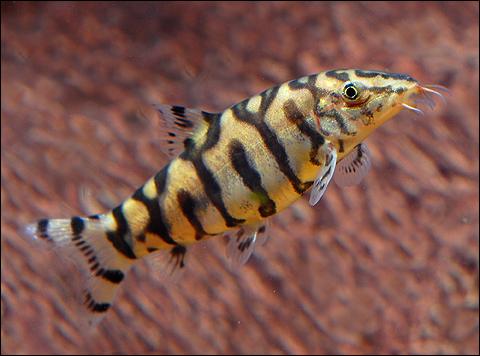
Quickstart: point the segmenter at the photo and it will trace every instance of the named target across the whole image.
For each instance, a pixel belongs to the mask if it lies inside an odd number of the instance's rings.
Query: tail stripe
[[[38,222],[37,229],[37,233],[40,238],[50,239],[47,231],[48,229],[49,219],[43,219],[39,221]]]
[[[94,254],[94,253],[93,249],[90,248],[90,249],[84,252],[84,256],[87,257],[88,257],[93,254]],[[90,260],[92,260],[92,262],[95,258],[96,260],[96,256],[94,255],[89,259],[89,263],[91,263]]]
[[[83,240],[81,240],[76,242],[75,241],[75,245],[79,247],[87,243]],[[80,237],[81,239],[81,236],[77,236]]]
[[[97,275],[100,275],[105,279],[115,284],[119,284],[124,278],[124,274],[122,271],[118,270],[106,270],[102,268],[97,272]]]
[[[96,271],[99,266],[100,265],[98,261],[96,263],[91,266],[91,271],[94,272]],[[96,256],[93,256],[89,261],[91,260],[96,261]]]
[[[85,304],[87,308],[94,312],[105,312],[109,309],[110,305],[110,303],[97,303],[93,298],[89,292],[85,292]]]
[[[72,234],[76,236],[80,236],[83,231],[85,227],[85,225],[83,219],[79,217],[76,216],[71,218],[71,222]]]
[[[85,223],[82,218],[78,217],[73,217],[71,220],[72,235],[73,233],[72,241],[76,241],[75,244],[83,254],[87,260],[90,267],[92,273],[95,273],[95,276],[100,276],[105,279],[115,284],[119,284],[123,280],[124,276],[123,272],[119,270],[114,270],[102,268],[99,269],[100,265],[92,247],[83,239],[81,234],[85,228]],[[92,256],[88,258],[91,254]]]
[[[122,209],[122,205],[121,205],[112,210],[112,214],[115,221],[117,225],[116,231],[107,231],[107,237],[108,239],[118,251],[126,257],[130,259],[136,259],[135,255],[131,248],[125,239],[125,237],[129,232],[129,228],[126,220],[123,214]]]
[[[178,246],[173,247],[170,252],[171,258],[174,268],[183,268],[185,265],[185,259],[186,249],[185,247],[181,245],[176,245]]]
[[[27,226],[26,232],[34,237],[48,241],[58,247],[66,248],[69,255],[85,267],[89,275],[88,281],[84,294],[84,305],[90,313],[85,313],[90,324],[98,323],[110,308],[115,296],[117,288],[124,279],[127,272],[133,261],[124,259],[124,255],[130,258],[135,258],[128,243],[128,239],[130,231],[122,212],[121,205],[110,216],[104,215],[98,215],[87,218],[75,216],[69,219],[43,219],[34,224]],[[112,226],[109,232],[107,226]]]
[[[87,245],[80,248],[80,252],[81,250],[84,254],[85,256],[86,251],[90,249],[91,248],[87,243]]]

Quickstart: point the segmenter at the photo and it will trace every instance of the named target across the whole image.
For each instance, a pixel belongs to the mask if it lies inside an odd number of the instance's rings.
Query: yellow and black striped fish
[[[419,112],[412,104],[414,94],[421,94],[431,103],[427,93],[440,94],[427,86],[420,86],[417,81],[408,75],[362,70],[333,70],[300,78],[274,87],[234,105],[220,113],[210,113],[178,106],[159,105],[154,108],[166,127],[163,139],[165,152],[173,159],[121,204],[105,214],[65,219],[43,219],[28,227],[27,231],[34,237],[72,248],[87,264],[91,274],[85,293],[85,304],[94,319],[98,319],[110,308],[116,290],[128,270],[136,260],[161,250],[169,256],[170,264],[165,267],[174,270],[183,269],[188,246],[209,237],[230,234],[229,255],[241,264],[248,259],[258,238],[266,232],[266,222],[269,217],[285,209],[311,188],[310,204],[315,205],[322,196],[336,170],[335,181],[341,185],[357,184],[367,173],[370,166],[369,152],[362,142],[371,132],[405,108]]]

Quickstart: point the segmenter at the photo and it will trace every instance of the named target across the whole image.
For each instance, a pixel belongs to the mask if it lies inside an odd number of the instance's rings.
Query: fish
[[[150,257],[167,274],[173,275],[186,268],[186,256],[190,246],[214,237],[228,236],[227,253],[229,260],[239,265],[246,263],[257,244],[268,236],[268,224],[272,216],[284,210],[309,191],[309,204],[313,206],[320,201],[333,177],[338,186],[358,185],[371,169],[371,155],[364,141],[376,129],[405,109],[420,114],[424,112],[416,106],[415,97],[430,105],[435,105],[431,95],[442,97],[439,86],[422,85],[409,75],[371,70],[337,69],[306,76],[273,87],[233,105],[222,112],[213,113],[176,105],[154,104],[149,112],[163,124],[159,139],[162,150],[170,159],[166,165],[128,198],[109,212],[84,217],[76,216],[65,219],[41,219],[26,227],[27,235],[65,249],[82,262],[89,276],[84,293],[84,303],[90,324],[97,324],[110,308],[118,289],[130,268],[140,259]]]

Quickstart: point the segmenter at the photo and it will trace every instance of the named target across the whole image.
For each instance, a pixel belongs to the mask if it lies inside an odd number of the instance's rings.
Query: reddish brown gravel
[[[1,2],[1,230],[1,354],[118,353],[242,354],[423,353],[479,353],[479,2],[339,3],[187,3],[38,3]],[[41,217],[64,217],[101,212],[118,204],[167,162],[156,142],[159,127],[137,115],[140,106],[154,102],[178,104],[217,111],[273,85],[310,73],[344,67],[384,70],[407,73],[425,83],[441,84],[451,89],[446,102],[422,118],[405,112],[367,139],[375,162],[372,171],[361,186],[344,189],[332,185],[318,206],[311,209],[304,198],[273,221],[272,237],[241,270],[230,269],[224,256],[225,240],[208,241],[188,256],[188,271],[177,284],[160,281],[149,265],[141,261],[128,276],[114,306],[102,324],[92,332],[80,326],[81,312],[75,308],[75,267],[52,252],[23,239],[22,226]]]

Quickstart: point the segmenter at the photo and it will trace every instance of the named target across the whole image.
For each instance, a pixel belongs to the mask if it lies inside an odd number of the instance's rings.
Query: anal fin
[[[149,255],[148,254],[147,260],[152,268],[156,271],[160,272],[159,276],[163,278],[167,277],[173,280],[173,281],[177,281],[181,275],[184,271],[186,266],[186,258],[187,248],[181,245],[177,245],[169,250],[160,250],[153,252]]]
[[[241,227],[237,230],[226,234],[229,238],[226,254],[232,266],[239,266],[245,264],[252,254],[257,243],[264,244],[268,238],[266,220],[258,223],[245,225]]]

